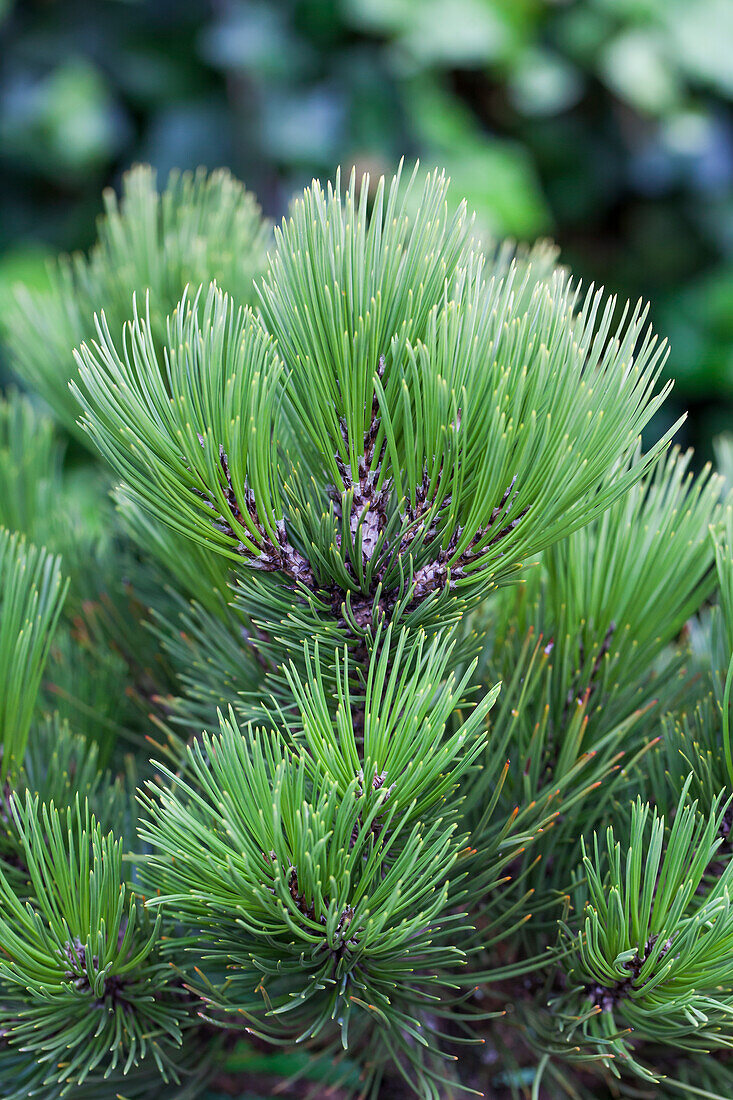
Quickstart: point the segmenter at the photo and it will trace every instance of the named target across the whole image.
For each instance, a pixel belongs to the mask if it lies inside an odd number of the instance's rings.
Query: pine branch
[[[569,953],[563,963],[569,991],[554,1001],[553,1010],[579,1043],[607,1045],[622,1065],[646,1080],[657,1081],[659,1074],[642,1060],[644,1042],[703,1050],[712,1042],[725,1045],[724,1029],[733,1007],[733,916],[729,895],[733,863],[700,896],[698,892],[704,875],[721,842],[718,836],[726,804],[719,798],[707,818],[696,813],[696,804],[685,805],[686,789],[667,831],[664,818],[638,800],[631,808],[628,843],[618,843],[613,827],[607,828],[605,850],[597,835],[589,852],[584,848],[585,881],[577,887],[577,910],[584,913],[580,930],[564,929]]]
[[[516,312],[527,298],[513,268],[504,280],[484,276],[484,260],[470,251],[464,213],[451,220],[444,214],[445,180],[430,177],[414,224],[402,212],[401,181],[380,185],[370,218],[353,178],[346,193],[309,189],[281,231],[260,302],[272,336],[252,314],[240,314],[212,287],[204,304],[183,302],[171,320],[162,378],[153,322],[135,315],[120,358],[104,321],[99,322],[99,343],[79,351],[80,380],[72,388],[85,409],[84,424],[126,485],[124,494],[180,533],[241,566],[280,574],[307,601],[322,601],[355,636],[449,590],[470,600],[513,578],[524,559],[590,521],[635,483],[660,452],[665,438],[643,459],[637,453],[636,436],[663,399],[653,394],[664,352],[644,329],[644,312],[637,308],[615,333],[611,328],[613,303],[592,292],[582,301],[563,275],[534,283],[527,312]],[[310,326],[315,309],[322,311],[320,336]],[[420,272],[419,295],[411,292],[412,271]],[[278,438],[288,439],[296,454],[278,449]]]
[[[301,682],[293,668],[288,675],[302,716],[295,739],[238,728],[231,713],[218,738],[207,736],[189,748],[185,783],[161,767],[164,786],[149,785],[144,801],[148,814],[140,835],[153,846],[143,874],[158,894],[149,904],[169,908],[191,929],[201,929],[209,962],[194,984],[214,1012],[244,1014],[257,1034],[335,1042],[339,1033],[344,1050],[358,1049],[375,1028],[425,1082],[431,1078],[420,1049],[404,1039],[421,1031],[424,1010],[438,1016],[451,1011],[450,991],[462,956],[454,941],[463,920],[446,909],[447,877],[464,844],[450,813],[450,794],[483,745],[482,722],[496,692],[473,708],[463,727],[444,740],[443,728],[468,682],[444,682],[451,648],[443,643],[408,651],[404,633],[396,643],[388,635],[371,661],[362,737],[357,740],[352,727],[347,667],[341,677],[341,706],[332,720],[319,674],[317,653],[306,658],[309,680]],[[238,972],[223,984],[215,976],[227,959],[236,959]]]
[[[163,1078],[176,1080],[176,1055],[190,1021],[190,1009],[161,957],[161,916],[152,924],[124,880],[121,845],[78,806],[63,816],[53,805],[41,807],[37,797],[28,796],[24,805],[14,798],[13,810],[30,879],[32,900],[25,906],[17,898],[7,878],[0,871],[0,932],[3,944],[0,976],[6,1007],[6,1038],[13,1049],[32,1054],[43,1073],[42,1084],[59,1088],[62,1096],[75,1094],[73,1089],[118,1071],[122,1075],[149,1060]]]
[[[48,656],[54,630],[58,621],[68,585],[62,578],[60,560],[0,528],[0,744],[2,748],[1,776],[4,781],[11,769],[22,761],[44,669]]]
[[[87,442],[77,425],[78,408],[67,387],[73,373],[72,348],[94,336],[93,314],[104,310],[115,338],[132,314],[132,295],[150,293],[152,325],[159,340],[165,335],[165,321],[188,284],[195,288],[215,280],[243,304],[252,300],[253,280],[262,272],[270,232],[252,195],[227,170],[171,173],[162,192],[157,192],[155,171],[146,166],[137,166],[123,177],[121,198],[109,189],[104,196],[104,213],[97,222],[98,239],[88,256],[77,254],[60,260],[51,271],[52,288],[48,293],[20,290],[8,317],[9,343],[15,369],[23,381],[41,393],[65,429]]]

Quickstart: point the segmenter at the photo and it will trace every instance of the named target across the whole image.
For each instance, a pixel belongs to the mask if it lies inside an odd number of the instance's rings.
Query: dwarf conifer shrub
[[[244,1068],[254,1050],[274,1074],[285,1047],[304,1095],[440,1098],[474,1094],[510,1098],[733,1097],[733,986],[732,829],[733,517],[726,500],[731,446],[719,446],[721,473],[700,469],[656,430],[666,349],[648,329],[645,312],[579,286],[545,246],[513,254],[475,240],[466,207],[452,204],[444,175],[309,187],[271,240],[252,198],[226,174],[173,177],[160,196],[147,169],[136,169],[108,205],[92,255],[63,262],[51,295],[21,294],[9,327],[18,375],[57,419],[14,390],[0,404],[0,1088],[11,1099],[190,1097],[253,1091]],[[90,457],[64,463],[64,428],[84,434]]]

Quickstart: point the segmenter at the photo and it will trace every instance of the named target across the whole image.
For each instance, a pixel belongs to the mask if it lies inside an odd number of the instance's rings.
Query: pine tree
[[[311,185],[272,236],[252,197],[226,173],[173,176],[160,195],[147,168],[126,177],[120,202],[109,194],[91,255],[60,262],[49,294],[20,293],[7,325],[17,376],[35,398],[9,389],[0,403],[0,1088],[9,1098],[192,1098],[247,1091],[252,1062],[281,1073],[283,1048],[303,1095],[521,1098],[733,1097],[733,740],[733,526],[730,441],[718,445],[719,475],[670,445],[678,424],[655,439],[666,351],[636,308],[575,283],[550,245],[518,250],[476,239],[465,204],[453,205],[443,173]],[[86,446],[64,456],[69,432]]]

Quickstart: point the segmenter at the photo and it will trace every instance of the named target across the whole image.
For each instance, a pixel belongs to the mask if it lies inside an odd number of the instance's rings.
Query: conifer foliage
[[[61,261],[49,295],[20,294],[7,325],[18,376],[31,396],[10,389],[0,402],[0,1092],[12,1098],[205,1097],[236,1079],[249,1096],[248,1051],[278,1074],[280,1048],[295,1051],[302,1095],[532,1098],[733,1097],[733,807],[733,527],[727,442],[720,445],[721,476],[669,445],[677,426],[657,438],[665,348],[648,328],[645,311],[576,284],[547,245],[511,253],[473,238],[471,217],[440,173],[310,186],[272,236],[251,196],[225,172],[172,177],[159,195],[151,171],[138,167],[107,205],[91,255]],[[84,458],[64,459],[67,432],[86,442]]]

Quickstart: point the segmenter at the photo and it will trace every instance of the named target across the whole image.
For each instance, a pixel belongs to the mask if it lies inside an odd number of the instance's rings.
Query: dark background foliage
[[[693,412],[687,435],[706,453],[711,436],[728,424],[733,396],[733,113],[733,5],[721,0],[282,0],[0,0],[0,209],[0,285],[4,290],[18,278],[40,281],[46,254],[89,245],[103,185],[117,183],[125,166],[147,160],[160,169],[227,164],[255,190],[269,215],[280,216],[291,192],[315,174],[329,175],[337,163],[390,171],[400,154],[444,163],[489,230],[522,238],[552,235],[577,273],[627,297],[651,299],[655,323],[672,341],[669,370],[677,379],[676,402]]]

